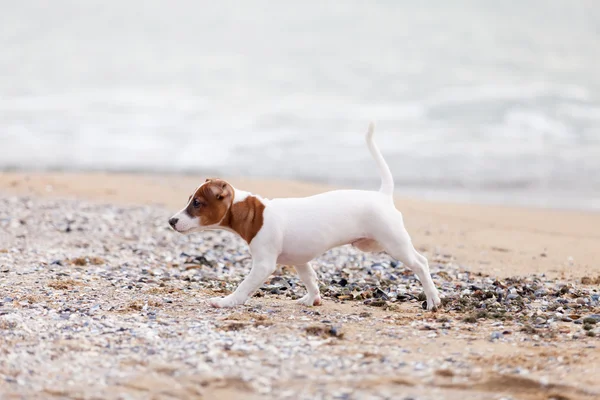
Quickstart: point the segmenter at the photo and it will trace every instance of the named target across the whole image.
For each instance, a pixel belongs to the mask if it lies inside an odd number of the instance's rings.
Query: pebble
[[[426,369],[426,367],[424,363],[418,362],[414,365],[414,370],[417,371],[421,371]]]
[[[600,323],[600,314],[593,314],[586,317],[591,319],[595,320],[598,323]]]
[[[582,322],[585,324],[590,324],[594,325],[600,323],[600,315],[596,314],[592,314],[592,315],[586,317],[582,319]]]

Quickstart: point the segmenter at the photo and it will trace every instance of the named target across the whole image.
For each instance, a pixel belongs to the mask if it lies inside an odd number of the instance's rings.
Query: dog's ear
[[[216,193],[216,199],[218,200],[222,200],[227,197],[228,197],[230,193],[229,192],[227,188],[227,184],[223,184],[220,188],[220,191]]]
[[[230,191],[229,186],[226,182],[219,180],[213,180],[212,182],[211,189],[214,195],[217,200],[222,200],[232,195],[231,189]]]

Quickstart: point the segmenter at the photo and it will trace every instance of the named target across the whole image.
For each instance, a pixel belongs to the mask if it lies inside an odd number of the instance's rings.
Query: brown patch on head
[[[198,218],[200,222],[200,227],[204,227],[218,224],[224,228],[228,228],[238,233],[247,243],[251,242],[263,225],[263,213],[265,206],[256,196],[248,196],[242,201],[234,203],[234,188],[222,179],[207,179],[189,199],[189,203],[185,211],[191,218]]]
[[[263,226],[263,214],[265,206],[256,196],[247,196],[244,200],[232,205],[225,219],[221,222],[221,226],[230,228],[236,232],[249,244]]]
[[[191,218],[200,218],[200,226],[207,226],[217,224],[224,219],[233,201],[233,188],[225,181],[218,179],[209,179],[198,189],[190,199],[186,212]]]

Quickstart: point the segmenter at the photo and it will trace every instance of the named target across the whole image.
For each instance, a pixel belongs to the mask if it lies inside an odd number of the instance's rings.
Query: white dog
[[[321,301],[316,275],[309,262],[331,248],[349,243],[364,251],[376,252],[384,251],[401,262],[416,274],[423,286],[427,299],[427,308],[433,311],[440,303],[440,299],[430,275],[427,259],[416,251],[404,226],[402,215],[394,206],[393,197],[394,184],[392,175],[373,139],[374,126],[370,124],[366,138],[368,147],[377,164],[382,182],[380,191],[344,190],[332,191],[305,198],[285,198],[269,200],[234,188],[225,181],[218,179],[207,179],[190,198],[186,207],[172,217],[169,222],[173,229],[182,233],[213,229],[224,229],[238,234],[248,243],[254,263],[249,274],[233,293],[223,298],[210,298],[210,304],[215,307],[232,307],[243,304],[276,269],[276,264],[294,265],[307,290],[307,294],[298,301],[308,306],[319,305]]]

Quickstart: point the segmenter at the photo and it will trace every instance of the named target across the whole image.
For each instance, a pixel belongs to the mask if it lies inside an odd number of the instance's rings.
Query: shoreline
[[[445,203],[512,208],[537,209],[549,211],[556,211],[600,213],[600,193],[592,193],[569,195],[565,192],[550,192],[546,190],[512,188],[508,186],[467,188],[447,187],[442,184],[438,187],[413,185],[415,183],[400,183],[396,182],[395,197],[435,203]],[[0,176],[5,175],[22,176],[26,175],[37,176],[103,176],[156,177],[180,179],[201,177],[206,176],[234,178],[244,182],[255,182],[292,183],[304,186],[310,186],[324,190],[330,190],[338,188],[348,188],[362,190],[377,190],[379,183],[379,179],[376,175],[368,185],[358,181],[352,182],[329,182],[325,180],[320,180],[297,178],[279,178],[275,177],[230,175],[208,170],[201,171],[195,170],[171,171],[132,169],[101,170],[92,168],[71,170],[64,168],[30,168],[10,167],[0,169]],[[549,196],[560,197],[561,201],[546,201]],[[580,199],[585,196],[585,200]]]

